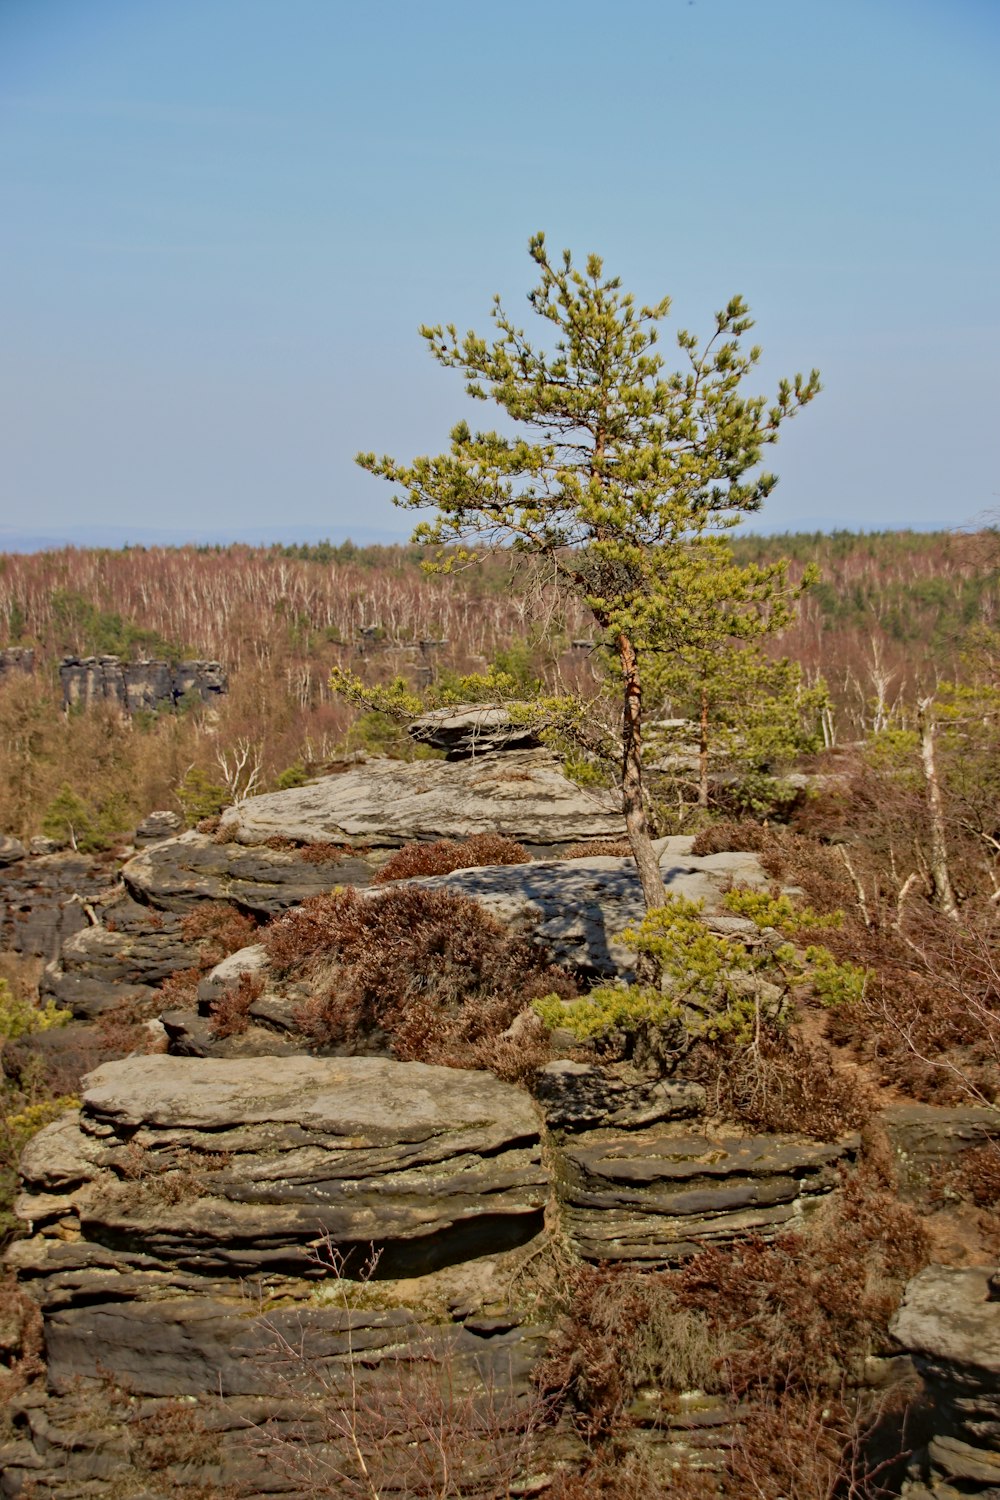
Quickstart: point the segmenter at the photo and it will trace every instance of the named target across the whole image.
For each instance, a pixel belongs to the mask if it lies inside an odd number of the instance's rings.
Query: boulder
[[[170,810],[159,810],[149,813],[137,827],[134,834],[134,843],[140,847],[175,836],[180,833],[183,827],[183,821],[179,814]]]
[[[414,885],[458,891],[478,900],[507,926],[530,934],[548,947],[554,960],[602,974],[631,974],[636,956],[619,941],[619,933],[645,915],[645,904],[633,859],[608,856],[591,856],[577,859],[536,861],[529,864],[472,868],[413,880]],[[731,884],[766,888],[769,882],[756,854],[740,852],[699,856],[690,854],[691,839],[665,839],[656,843],[666,892],[703,902],[707,925],[725,936],[749,937],[757,931],[751,922],[728,915],[721,902]]]
[[[621,836],[623,827],[621,811],[612,795],[581,789],[564,775],[557,757],[545,748],[512,750],[450,763],[438,761],[404,762],[378,757],[336,775],[317,779],[304,786],[252,797],[223,813],[220,831],[240,845],[259,845],[275,835],[301,842],[317,841],[391,848],[416,839],[465,838],[478,833],[497,832],[520,842],[543,847]]]
[[[855,1136],[831,1144],[784,1135],[747,1136],[684,1124],[658,1126],[625,1134],[599,1130],[564,1142],[560,1183],[565,1227],[585,1260],[659,1266],[677,1263],[707,1245],[727,1243],[752,1235],[768,1238],[800,1222],[804,1213],[838,1183],[837,1165],[854,1157],[859,1143]]]
[[[27,851],[24,845],[17,839],[11,836],[3,835],[0,839],[0,868],[18,862],[27,857]]]
[[[198,900],[225,900],[257,916],[267,917],[300,903],[309,896],[333,889],[337,885],[367,884],[373,868],[361,858],[342,857],[334,851],[317,859],[294,848],[248,847],[238,843],[220,843],[208,835],[190,831],[140,851],[122,867],[121,875],[127,887],[138,900],[164,911],[187,911]]]
[[[991,1275],[988,1268],[954,1268],[931,1264],[910,1282],[890,1326],[894,1338],[911,1356],[929,1395],[933,1433],[927,1447],[916,1456],[906,1494],[915,1498],[923,1489],[936,1500],[952,1495],[994,1497],[1000,1494],[1000,1301],[991,1300]]]
[[[412,722],[406,730],[414,740],[446,751],[452,759],[517,748],[537,747],[540,743],[535,731],[527,726],[514,723],[508,710],[500,705],[471,704],[442,708],[428,712]]]
[[[521,1243],[540,1230],[548,1177],[540,1162],[540,1121],[527,1095],[488,1074],[363,1058],[274,1057],[225,1061],[154,1055],[104,1065],[89,1076],[80,1114],[39,1132],[21,1161],[25,1188],[16,1211],[32,1225],[67,1217],[67,1187],[83,1236],[91,1242],[127,1248],[171,1267],[246,1275],[276,1269],[309,1275],[318,1235],[349,1253],[371,1243],[382,1248],[384,1273],[418,1274],[435,1266]],[[46,1195],[59,1188],[56,1209]]]

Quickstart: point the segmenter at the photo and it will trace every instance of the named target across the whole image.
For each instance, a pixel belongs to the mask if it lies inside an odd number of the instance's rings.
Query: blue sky
[[[767,530],[955,526],[1000,511],[996,434],[1000,359],[997,69],[1000,65],[1000,6],[993,0],[629,0],[506,0],[504,6],[422,0],[0,0],[0,534],[90,540],[405,536],[409,519],[392,508],[387,487],[354,467],[355,451],[438,452],[465,405],[459,378],[434,366],[415,331],[421,322],[449,321],[486,331],[494,291],[517,313],[534,278],[525,246],[538,228],[554,247],[596,252],[644,301],[671,294],[674,326],[702,330],[734,291],[749,299],[765,353],[760,384],[818,365],[826,390],[771,450],[781,480],[757,524]]]

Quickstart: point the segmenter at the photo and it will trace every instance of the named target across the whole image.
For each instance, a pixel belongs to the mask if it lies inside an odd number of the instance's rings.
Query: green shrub
[[[192,766],[186,773],[177,788],[177,794],[187,823],[193,824],[219,815],[233,801],[225,787],[211,780],[210,776],[200,767]]]
[[[44,1006],[33,1004],[30,999],[15,994],[6,980],[0,977],[0,1041],[14,1041],[31,1034],[67,1024],[73,1018],[70,1011],[57,1008],[53,1001],[46,1002]]]

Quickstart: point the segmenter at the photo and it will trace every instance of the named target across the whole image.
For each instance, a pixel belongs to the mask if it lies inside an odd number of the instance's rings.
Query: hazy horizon
[[[0,522],[9,537],[78,539],[97,526],[114,535],[254,536],[276,532],[406,537],[410,518],[393,510],[389,488],[354,467],[354,452],[437,453],[469,406],[459,378],[432,365],[416,327],[441,321],[487,333],[493,293],[530,329],[528,236],[542,228],[552,248],[598,253],[640,300],[674,297],[660,349],[671,363],[679,327],[702,333],[731,294],[747,297],[765,356],[750,389],[772,393],[779,377],[819,366],[825,390],[767,456],[780,480],[754,530],[931,529],[967,523],[1000,507],[993,435],[1000,360],[995,282],[1000,236],[997,172],[1000,7],[983,0],[852,0],[807,6],[784,0],[624,0],[612,17],[593,0],[510,1],[502,14],[448,0],[354,8],[331,0],[179,0],[140,7],[122,0],[8,0],[0,9],[0,251],[4,259]]]

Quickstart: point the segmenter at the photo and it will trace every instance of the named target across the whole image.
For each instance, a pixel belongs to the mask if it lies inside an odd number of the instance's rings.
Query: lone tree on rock
[[[648,907],[663,904],[663,885],[645,814],[642,792],[642,657],[646,652],[671,650],[684,628],[683,586],[692,547],[708,531],[729,527],[759,508],[777,480],[758,469],[764,447],[776,440],[780,424],[818,394],[819,372],[780,381],[775,401],[740,394],[741,382],[761,357],[759,347],[743,348],[742,338],[753,325],[744,301],[736,296],[716,315],[714,331],[704,345],[684,330],[676,336],[686,367],[668,374],[654,345],[671,299],[639,307],[594,254],[577,270],[569,251],[554,260],[539,232],[528,245],[541,279],[528,298],[532,311],[555,327],[552,352],[535,349],[494,298],[492,342],[470,331],[461,339],[453,325],[420,328],[439,364],[463,371],[470,397],[494,401],[514,424],[515,434],[472,430],[464,420],[453,428],[449,452],[404,464],[369,452],[357,455],[359,465],[401,487],[400,506],[435,509],[438,516],[415,527],[414,542],[459,548],[441,566],[463,556],[462,543],[514,547],[545,558],[558,582],[585,602],[620,664],[623,691],[621,773],[625,823]]]

